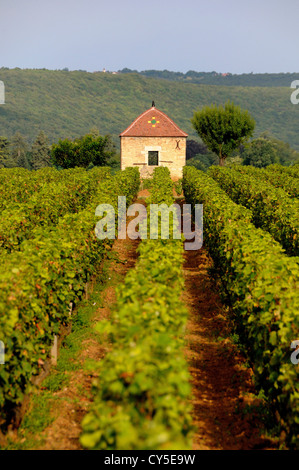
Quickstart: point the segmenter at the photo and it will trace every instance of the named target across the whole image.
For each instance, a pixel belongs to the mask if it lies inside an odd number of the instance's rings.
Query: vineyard
[[[24,448],[57,448],[59,440],[65,448],[105,450],[176,449],[182,450],[208,448],[226,449],[281,448],[299,449],[298,362],[291,361],[291,343],[299,339],[299,218],[299,168],[271,165],[263,170],[245,166],[211,167],[206,174],[190,166],[184,168],[183,180],[172,183],[168,168],[157,167],[151,179],[140,182],[139,169],[131,168],[112,174],[108,168],[57,170],[50,168],[33,171],[17,168],[0,170],[0,263],[0,339],[5,347],[5,362],[0,365],[0,446],[5,449]],[[185,238],[163,237],[161,222],[155,239],[150,238],[150,204],[190,204],[194,211],[197,204],[203,204],[203,246],[198,253],[184,250]],[[118,196],[126,196],[127,208],[136,200],[147,208],[147,217],[143,220],[149,235],[141,240],[100,240],[95,233],[97,205],[110,204],[118,214]],[[34,413],[34,396],[46,397],[52,408],[42,428],[28,433],[30,414]],[[58,364],[51,365],[52,343],[61,336]],[[69,374],[68,386],[53,387],[53,377]],[[249,394],[254,397],[253,414],[246,415]],[[266,431],[265,414],[270,418],[271,430]],[[86,306],[92,311],[87,322],[84,318]],[[61,368],[67,350],[68,369]],[[78,345],[74,348],[72,334],[78,337]],[[70,405],[75,417],[71,417]]]

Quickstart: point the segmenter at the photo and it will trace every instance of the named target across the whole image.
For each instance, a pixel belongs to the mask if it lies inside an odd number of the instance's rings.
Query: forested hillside
[[[126,68],[119,71],[121,73],[138,73],[146,77],[159,78],[174,81],[215,85],[230,86],[244,86],[273,87],[290,87],[292,81],[299,79],[299,73],[260,73],[256,74],[252,73],[234,74],[228,72],[222,73],[217,73],[216,71],[208,72],[199,72],[191,70],[186,73],[169,71],[167,70],[146,70],[138,72],[139,71]]]
[[[143,77],[139,74],[115,74],[99,72],[91,73],[82,71],[11,69],[1,68],[0,79],[4,82],[6,91],[5,104],[0,106],[0,135],[10,138],[17,130],[32,142],[41,129],[46,133],[51,143],[61,138],[74,138],[87,133],[93,127],[97,127],[102,135],[110,133],[118,146],[118,136],[138,115],[151,106],[152,100],[155,100],[156,106],[168,114],[192,138],[198,138],[191,125],[190,120],[195,109],[213,103],[220,104],[229,99],[249,111],[256,121],[255,136],[266,130],[275,137],[288,143],[299,151],[298,123],[299,107],[290,102],[290,87],[248,87],[203,85]]]

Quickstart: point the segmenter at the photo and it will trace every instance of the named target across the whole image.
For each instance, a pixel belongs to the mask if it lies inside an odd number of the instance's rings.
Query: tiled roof
[[[179,128],[166,114],[159,110],[154,106],[153,106],[136,118],[130,126],[120,134],[120,137],[187,137],[188,135]]]

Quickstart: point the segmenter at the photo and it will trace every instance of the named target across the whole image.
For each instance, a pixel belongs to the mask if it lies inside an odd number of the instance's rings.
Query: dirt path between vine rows
[[[212,262],[205,248],[195,251],[185,251],[184,275],[185,279],[185,291],[183,297],[190,312],[189,320],[187,325],[185,354],[189,364],[193,394],[192,400],[195,431],[193,443],[193,448],[198,450],[211,449],[216,450],[275,449],[276,445],[273,440],[267,438],[259,434],[262,427],[257,410],[261,403],[255,396],[251,370],[246,363],[246,359],[239,351],[232,339],[230,328],[229,313],[221,301],[217,290],[217,286],[210,276],[208,270],[212,266]]]
[[[255,397],[251,369],[247,366],[246,361],[233,342],[230,329],[229,314],[220,299],[216,284],[209,274],[212,262],[204,247],[197,251],[185,251],[183,272],[185,279],[185,289],[183,293],[183,299],[189,310],[190,314],[187,326],[185,353],[191,375],[193,415],[195,431],[193,442],[193,450],[212,449],[276,449],[274,442],[264,436],[260,436],[261,422],[257,414],[253,412],[254,407],[260,407],[260,401]],[[101,344],[95,336],[84,338],[84,347],[75,358],[76,368],[69,373],[69,380],[66,386],[53,393],[56,409],[50,410],[54,415],[54,419],[31,444],[31,448],[43,450],[82,450],[79,440],[82,419],[89,409],[93,401],[91,390],[93,380],[96,375],[93,370],[86,369],[85,364],[89,359],[101,361],[109,349],[109,344]],[[138,240],[121,240],[115,239],[112,251],[117,259],[109,261],[108,273],[111,279],[101,292],[101,306],[95,310],[92,320],[94,324],[109,317],[116,298],[115,288],[125,277],[128,271],[134,267],[137,257],[136,251]],[[141,190],[137,202],[142,203],[149,194],[149,190]]]
[[[83,449],[79,441],[79,437],[81,433],[81,423],[84,416],[88,411],[93,401],[91,390],[93,381],[96,376],[92,370],[86,369],[85,363],[90,360],[101,361],[109,348],[109,345],[101,344],[96,337],[92,336],[84,340],[84,348],[75,359],[77,365],[74,371],[71,372],[67,386],[58,391],[53,394],[58,404],[58,410],[52,410],[55,415],[55,419],[42,433],[39,437],[42,443],[33,448],[40,450],[78,450]],[[138,240],[123,240],[115,239],[111,253],[116,257],[110,261],[108,268],[109,280],[101,295],[101,305],[95,312],[92,320],[93,324],[110,317],[111,309],[116,300],[116,288],[124,279],[128,271],[134,267],[137,257],[136,249],[138,245]],[[149,195],[144,191],[140,193],[141,197]],[[137,203],[143,203],[143,199],[138,199]]]

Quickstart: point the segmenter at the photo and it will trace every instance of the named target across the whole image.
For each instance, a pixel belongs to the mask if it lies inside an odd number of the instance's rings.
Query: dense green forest
[[[116,74],[99,72],[93,73],[78,71],[35,69],[14,69],[0,68],[0,79],[5,83],[5,104],[0,106],[0,135],[10,138],[18,131],[32,144],[41,130],[46,133],[50,144],[64,138],[76,138],[87,133],[94,127],[98,129],[101,135],[111,134],[118,146],[118,135],[141,113],[150,107],[153,99],[158,109],[165,112],[188,134],[190,139],[198,140],[198,136],[192,127],[190,120],[195,110],[212,103],[222,104],[229,100],[249,111],[256,122],[255,137],[266,131],[271,135],[290,144],[294,148],[299,150],[298,122],[299,107],[290,102],[291,91],[289,87],[246,87],[205,85],[150,78],[134,73],[130,74],[122,73]]]
[[[235,74],[229,73],[217,73],[216,71],[208,72],[198,72],[190,70],[186,73],[169,71],[167,70],[151,70],[139,71],[126,68],[119,71],[119,73],[138,73],[141,75],[148,77],[175,81],[213,85],[232,86],[237,86],[280,87],[290,87],[291,83],[299,78],[299,73],[261,73],[257,74],[251,73]]]

